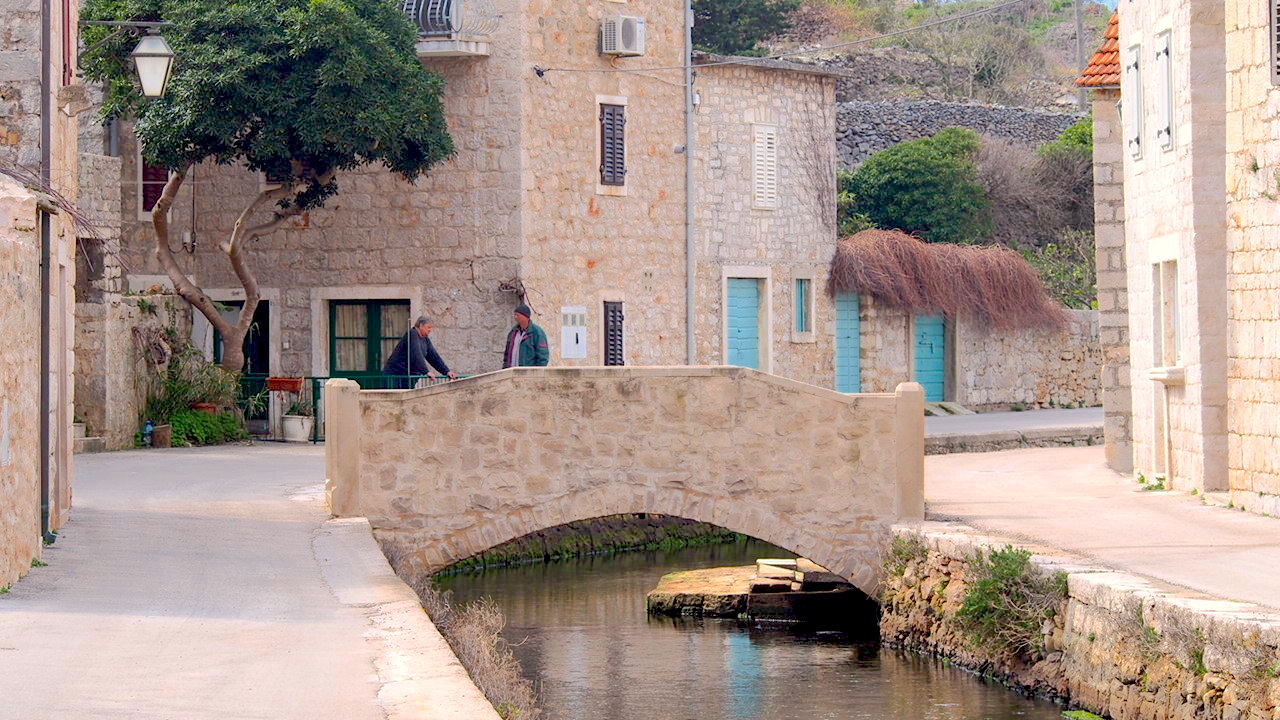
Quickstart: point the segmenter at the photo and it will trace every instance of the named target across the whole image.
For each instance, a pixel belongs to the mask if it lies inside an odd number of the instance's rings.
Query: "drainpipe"
[[[51,305],[50,301],[51,279],[51,215],[42,209],[40,213],[41,272],[40,387],[39,414],[41,535],[44,542],[52,542],[55,536],[50,532],[51,480],[51,440],[49,416],[51,409],[51,387],[49,379],[51,364]],[[46,186],[51,185],[51,120],[53,111],[52,94],[51,59],[52,33],[51,0],[42,0],[41,73],[41,122],[40,135],[41,157],[41,179]]]
[[[696,323],[695,300],[696,273],[694,152],[695,115],[692,56],[693,48],[692,39],[693,15],[691,0],[685,0],[685,42],[684,46],[685,60],[685,145],[684,149],[686,178],[685,238],[686,242],[686,365],[696,365]]]

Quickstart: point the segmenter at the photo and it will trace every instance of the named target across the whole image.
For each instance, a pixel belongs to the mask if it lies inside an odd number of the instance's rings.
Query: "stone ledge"
[[[990,452],[1023,448],[1103,445],[1104,439],[1103,424],[1041,428],[1019,431],[998,431],[982,433],[956,433],[925,436],[925,451],[927,455],[935,455],[972,452]]]

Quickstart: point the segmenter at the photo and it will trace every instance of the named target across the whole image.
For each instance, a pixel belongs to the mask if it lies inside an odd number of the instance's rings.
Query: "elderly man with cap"
[[[531,322],[531,309],[525,304],[520,304],[514,311],[516,324],[509,332],[504,351],[503,360],[503,368],[522,366],[547,366],[549,361],[549,352],[547,336],[541,327]]]
[[[400,340],[384,364],[383,373],[390,378],[390,386],[394,388],[412,388],[413,381],[406,376],[430,375],[431,368],[452,379],[456,379],[458,375],[449,369],[434,347],[429,337],[435,325],[428,316],[420,316],[412,328]]]

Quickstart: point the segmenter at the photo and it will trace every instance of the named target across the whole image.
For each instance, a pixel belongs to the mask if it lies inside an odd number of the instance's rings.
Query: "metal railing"
[[[258,440],[283,441],[282,418],[293,405],[299,402],[310,411],[314,419],[309,439],[314,444],[324,440],[324,387],[330,376],[308,376],[303,378],[303,389],[298,392],[268,390],[266,377],[242,377],[240,406],[244,413],[246,424],[252,435]],[[367,390],[408,389],[432,386],[452,382],[445,376],[410,375],[398,376],[375,375],[351,378]],[[266,401],[257,403],[259,409],[254,410],[249,398],[266,394]],[[469,376],[460,374],[458,380]]]
[[[499,18],[491,0],[403,0],[402,9],[419,28],[421,35],[434,37],[445,36],[453,37],[462,36],[477,38],[488,38],[498,29]]]

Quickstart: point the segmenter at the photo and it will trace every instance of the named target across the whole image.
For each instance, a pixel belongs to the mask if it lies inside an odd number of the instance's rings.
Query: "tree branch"
[[[151,213],[155,240],[155,250],[157,257],[178,294],[201,312],[217,330],[225,335],[230,332],[231,327],[221,315],[213,301],[183,273],[169,246],[169,211],[177,194],[183,183],[190,167],[188,163],[179,171],[172,173],[165,184],[161,197],[157,201]]]

